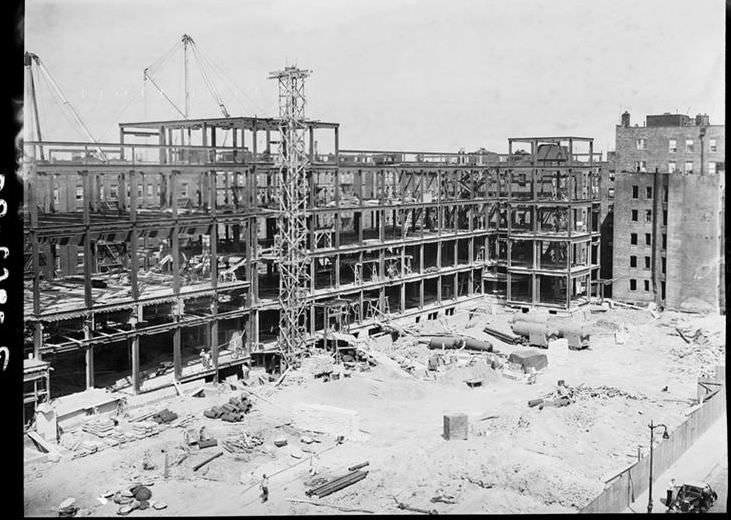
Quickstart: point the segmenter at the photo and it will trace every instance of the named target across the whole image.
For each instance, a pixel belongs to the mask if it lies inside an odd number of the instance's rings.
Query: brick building
[[[622,114],[622,123],[616,127],[616,151],[614,155],[614,191],[612,273],[613,283],[612,294],[615,299],[636,302],[653,302],[671,309],[725,312],[724,273],[724,243],[725,125],[710,125],[708,115],[698,115],[693,119],[681,114],[648,115],[644,126],[630,126],[630,114]]]

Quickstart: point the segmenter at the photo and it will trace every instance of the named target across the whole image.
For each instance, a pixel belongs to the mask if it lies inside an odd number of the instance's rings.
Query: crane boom
[[[180,109],[168,96],[158,84],[157,84],[149,73],[149,69],[144,69],[144,78],[150,81],[151,83],[157,90],[170,104],[184,119],[188,119],[187,115],[182,111]]]
[[[93,143],[98,144],[96,139],[93,136],[71,103],[64,95],[54,78],[37,55],[32,53],[28,53],[30,57],[37,65],[48,81],[57,96],[67,108],[88,139]],[[102,149],[98,145],[97,149],[103,161],[107,161],[107,158]]]

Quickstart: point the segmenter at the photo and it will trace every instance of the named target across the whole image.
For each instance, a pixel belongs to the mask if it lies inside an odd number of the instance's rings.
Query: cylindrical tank
[[[528,336],[532,333],[537,334],[548,334],[548,330],[549,328],[546,322],[541,323],[539,322],[522,321],[518,321],[513,323],[512,328],[514,333],[519,334],[523,336]]]
[[[461,338],[453,336],[441,336],[437,337],[432,337],[429,343],[429,348],[432,349],[443,349],[441,348],[449,349],[454,347],[461,343]]]
[[[548,321],[548,314],[536,312],[529,312],[527,313],[517,313],[513,315],[511,320],[513,324],[519,322],[539,323],[546,324]]]

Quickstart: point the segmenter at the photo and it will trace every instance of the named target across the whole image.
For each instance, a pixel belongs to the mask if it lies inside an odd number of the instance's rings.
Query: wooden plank
[[[42,437],[37,433],[33,431],[26,432],[33,442],[48,453],[57,454],[58,452],[57,448],[51,443]]]

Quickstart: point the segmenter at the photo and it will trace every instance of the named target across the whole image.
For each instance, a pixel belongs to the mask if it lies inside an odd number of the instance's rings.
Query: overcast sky
[[[97,139],[117,141],[117,121],[179,118],[174,109],[149,85],[143,90],[143,69],[161,58],[186,32],[196,41],[201,52],[226,73],[213,75],[214,83],[231,115],[276,116],[276,82],[266,79],[269,72],[291,63],[314,71],[307,84],[308,117],[341,123],[341,147],[438,151],[485,148],[504,153],[509,136],[572,135],[595,137],[595,150],[614,150],[614,128],[623,110],[631,111],[633,122],[643,122],[645,113],[709,113],[712,124],[724,124],[725,3],[721,0],[385,0],[26,0],[26,49],[39,55]],[[43,79],[38,87],[43,138],[77,140],[83,137],[64,116]],[[183,108],[183,55],[179,49],[152,76],[179,107]],[[191,57],[191,117],[220,116]]]

